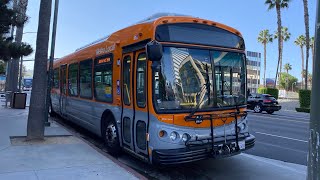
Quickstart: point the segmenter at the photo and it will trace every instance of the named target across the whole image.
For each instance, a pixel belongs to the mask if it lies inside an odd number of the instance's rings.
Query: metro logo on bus
[[[115,46],[117,45],[114,44],[110,46],[106,46],[105,48],[100,48],[96,50],[96,55],[100,55],[103,54],[108,53],[115,50]]]

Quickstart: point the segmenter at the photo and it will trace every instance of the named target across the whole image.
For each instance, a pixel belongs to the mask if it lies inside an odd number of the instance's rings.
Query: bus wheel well
[[[108,122],[106,121],[110,119],[115,121],[115,119],[113,113],[109,110],[105,110],[102,115],[101,118],[101,136],[103,136],[103,128],[105,125],[105,123]]]

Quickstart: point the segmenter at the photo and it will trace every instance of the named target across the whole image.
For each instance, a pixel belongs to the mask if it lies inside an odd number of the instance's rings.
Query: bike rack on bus
[[[247,111],[240,112],[240,111],[239,107],[236,107],[236,111],[234,112],[230,112],[219,114],[208,114],[194,115],[190,115],[185,117],[185,121],[194,121],[198,124],[205,120],[209,120],[210,121],[211,139],[212,152],[214,152],[215,147],[214,142],[214,121],[220,119],[224,124],[225,126],[226,120],[227,119],[233,117],[235,118],[235,127],[236,145],[236,151],[239,151],[240,149],[239,144],[238,127],[237,129],[238,121],[238,117],[246,117],[247,115]],[[226,139],[227,138],[225,132],[225,128],[224,130],[225,141]]]

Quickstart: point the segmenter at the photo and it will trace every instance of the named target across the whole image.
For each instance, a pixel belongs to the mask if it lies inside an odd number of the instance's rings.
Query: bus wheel
[[[262,111],[262,106],[260,104],[256,104],[254,107],[254,112],[257,113],[261,113]]]
[[[107,149],[110,154],[114,156],[119,156],[121,153],[121,149],[119,139],[118,131],[116,125],[115,120],[109,116],[106,117],[105,123],[103,127],[103,138]]]

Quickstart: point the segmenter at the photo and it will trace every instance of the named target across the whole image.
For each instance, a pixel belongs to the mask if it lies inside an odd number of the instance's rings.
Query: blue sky
[[[263,46],[257,42],[257,37],[260,31],[264,29],[269,29],[273,33],[277,27],[276,10],[268,11],[264,4],[264,0],[246,0],[242,1],[234,0],[201,0],[189,0],[185,1],[179,0],[161,0],[156,1],[144,0],[137,0],[133,1],[123,0],[112,1],[108,0],[94,0],[90,1],[78,0],[60,0],[55,57],[62,57],[73,52],[78,48],[97,39],[130,25],[155,13],[162,12],[170,12],[190,15],[219,22],[228,25],[237,29],[243,34],[246,44],[247,50],[260,52],[263,53]],[[301,65],[301,59],[300,48],[294,45],[294,40],[300,35],[305,33],[303,10],[303,4],[302,0],[292,0],[289,8],[282,11],[282,18],[283,26],[288,27],[291,34],[291,39],[284,43],[283,64],[289,62],[293,68],[291,73],[300,79]],[[28,23],[25,27],[24,32],[36,32],[37,30],[39,8],[40,0],[29,0],[28,10],[27,14],[31,17]],[[267,67],[266,76],[274,78],[276,69],[277,57],[277,40],[267,46]],[[309,0],[310,28],[310,33],[313,37],[315,29],[316,0]],[[30,43],[35,49],[36,34],[29,33],[24,35],[24,41]],[[27,68],[29,69],[33,68],[33,62],[26,62]],[[33,59],[33,55],[24,59]],[[309,63],[309,70],[312,68]]]

